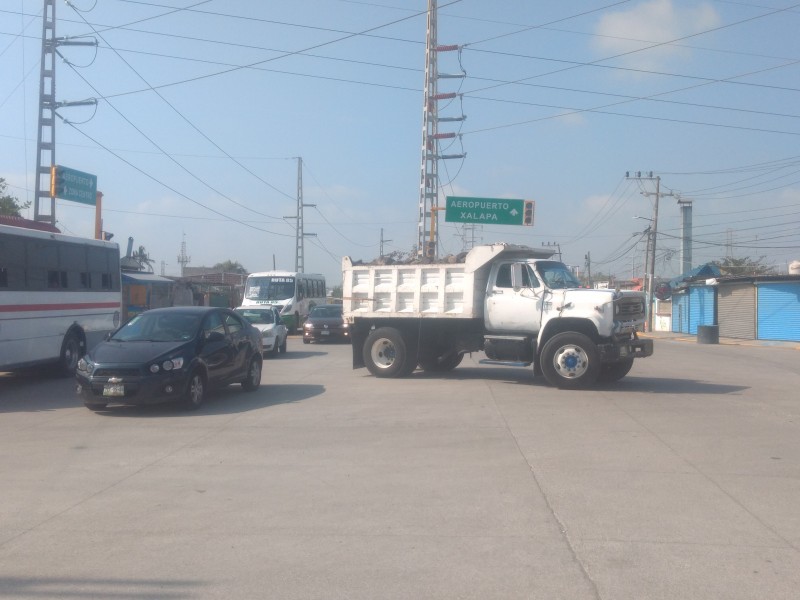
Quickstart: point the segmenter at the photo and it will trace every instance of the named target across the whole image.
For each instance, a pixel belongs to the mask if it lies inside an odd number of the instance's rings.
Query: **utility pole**
[[[380,232],[380,249],[379,256],[382,258],[384,255],[384,243],[394,241],[392,240],[385,240],[384,237],[384,230],[385,229],[381,228]]]
[[[556,242],[542,242],[542,246],[547,247],[555,247],[557,250],[558,260],[562,262],[562,255],[560,247],[560,244]]]
[[[482,226],[473,223],[468,224],[464,224],[461,231],[462,245],[462,251],[468,251],[476,245],[476,234],[477,228]]]
[[[682,231],[681,238],[681,251],[680,255],[681,265],[681,273],[688,273],[692,268],[692,200],[685,200],[679,196],[677,201],[681,212]]]
[[[674,196],[674,193],[665,194],[661,194],[660,189],[660,176],[653,176],[652,172],[643,176],[641,172],[636,172],[632,178],[630,172],[626,172],[626,178],[631,179],[652,181],[656,181],[656,189],[655,193],[647,192],[641,192],[645,196],[655,196],[653,217],[650,229],[650,235],[648,239],[649,265],[649,278],[647,282],[647,331],[653,331],[654,316],[653,314],[654,300],[654,293],[655,267],[657,232],[659,204],[660,196]]]
[[[591,256],[589,250],[585,256],[585,265],[587,273],[587,280],[589,287],[593,287],[591,272]]]
[[[315,207],[315,204],[303,204],[303,197],[302,168],[302,157],[296,157],[298,162],[297,189],[297,210],[296,215],[284,217],[286,219],[296,219],[296,246],[295,271],[300,272],[304,272],[304,241],[305,237],[315,237],[317,233],[308,233],[304,232],[304,215],[303,211],[304,207]]]
[[[418,254],[430,258],[436,258],[438,246],[438,234],[436,230],[437,211],[439,200],[438,160],[464,158],[467,154],[439,154],[439,141],[443,139],[453,139],[457,135],[453,132],[439,132],[439,123],[464,121],[467,117],[462,114],[455,117],[440,117],[438,105],[438,101],[456,99],[458,93],[438,93],[438,83],[439,79],[464,78],[466,74],[440,74],[438,70],[438,54],[443,52],[460,51],[461,47],[457,45],[439,46],[437,42],[437,0],[428,0],[426,47],[425,86],[423,102],[423,116],[418,229]]]
[[[42,49],[40,63],[40,82],[38,120],[36,172],[35,184],[34,220],[48,222],[54,226],[56,222],[55,209],[55,196],[51,194],[50,178],[56,165],[56,132],[55,125],[56,109],[62,107],[88,105],[96,104],[96,100],[73,102],[57,102],[55,97],[56,81],[56,55],[58,46],[96,46],[98,41],[73,41],[55,37],[56,23],[56,11],[55,0],[44,0],[42,22]],[[49,213],[43,211],[41,205],[49,199],[50,206]]]

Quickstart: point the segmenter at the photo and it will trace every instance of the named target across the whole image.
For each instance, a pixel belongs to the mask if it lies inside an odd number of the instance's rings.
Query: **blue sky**
[[[304,269],[340,282],[340,257],[376,258],[382,231],[386,250],[408,250],[416,244],[427,0],[148,0],[72,0],[56,3],[57,35],[97,40],[99,47],[61,47],[56,79],[59,102],[98,98],[97,106],[58,110],[56,163],[97,175],[104,198],[104,227],[124,249],[129,236],[148,250],[159,273],[178,275],[180,243],[185,239],[192,267],[235,259],[251,271],[294,267],[296,207],[298,156],[303,158],[303,190],[306,232]],[[654,181],[626,179],[626,172],[652,173],[662,179],[660,199],[656,275],[671,277],[679,274],[680,214],[676,197],[693,201],[694,265],[725,256],[761,258],[784,272],[800,250],[800,3],[774,0],[693,2],[680,0],[535,2],[530,0],[439,0],[438,43],[461,45],[462,51],[439,54],[440,73],[466,72],[465,79],[440,80],[439,91],[459,92],[457,100],[440,104],[441,115],[466,114],[467,120],[447,128],[461,134],[449,150],[467,158],[440,162],[442,195],[536,199],[534,227],[484,226],[472,230],[440,220],[442,253],[460,252],[465,240],[559,245],[564,262],[583,267],[590,253],[593,272],[641,276],[645,250],[642,234],[653,214]],[[0,0],[0,173],[19,200],[34,199],[42,1]],[[55,213],[60,228],[69,234],[93,236],[94,209],[59,199]]]

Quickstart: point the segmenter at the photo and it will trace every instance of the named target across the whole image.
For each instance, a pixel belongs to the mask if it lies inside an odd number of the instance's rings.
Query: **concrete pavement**
[[[629,377],[615,385],[582,392],[555,391],[529,369],[480,364],[481,355],[472,355],[453,373],[433,376],[420,372],[405,380],[380,380],[350,368],[349,346],[303,344],[292,338],[287,356],[266,361],[262,389],[248,395],[234,386],[218,392],[195,414],[170,407],[116,408],[96,415],[80,406],[67,379],[0,379],[0,564],[0,598],[410,598],[669,600],[675,599],[794,600],[800,587],[800,407],[797,356],[793,349],[691,343],[659,338],[654,356],[637,363]]]

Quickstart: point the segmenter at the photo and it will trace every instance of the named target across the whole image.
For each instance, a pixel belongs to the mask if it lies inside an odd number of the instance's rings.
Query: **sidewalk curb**
[[[718,345],[754,347],[792,349],[800,351],[800,343],[792,341],[755,340],[732,338],[724,338],[720,337]],[[691,335],[668,332],[640,332],[638,336],[646,339],[674,341],[678,342],[697,343],[697,336]]]

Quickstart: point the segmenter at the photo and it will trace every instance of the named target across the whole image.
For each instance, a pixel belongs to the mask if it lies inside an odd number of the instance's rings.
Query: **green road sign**
[[[96,205],[97,183],[97,176],[58,165],[51,168],[51,182],[50,193],[52,197],[75,202],[92,205]]]
[[[446,196],[445,222],[490,224],[503,225],[533,225],[533,215],[534,201],[517,199],[483,198]]]

